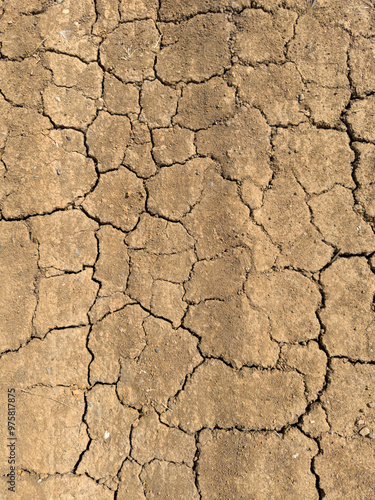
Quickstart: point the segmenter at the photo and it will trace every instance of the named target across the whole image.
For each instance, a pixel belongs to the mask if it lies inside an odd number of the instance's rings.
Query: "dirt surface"
[[[367,0],[0,0],[0,285],[0,374],[1,499],[38,500],[154,500],[285,500],[373,500],[375,496],[375,117],[375,5]]]

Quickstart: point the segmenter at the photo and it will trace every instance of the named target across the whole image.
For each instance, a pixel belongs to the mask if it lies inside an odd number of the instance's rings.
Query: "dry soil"
[[[0,354],[1,499],[34,500],[319,500],[374,500],[375,496],[375,38],[375,5],[368,0],[0,0]]]

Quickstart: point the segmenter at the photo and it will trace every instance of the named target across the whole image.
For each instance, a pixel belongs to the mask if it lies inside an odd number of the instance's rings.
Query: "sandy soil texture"
[[[371,0],[0,0],[0,381],[1,500],[375,500],[375,4]]]

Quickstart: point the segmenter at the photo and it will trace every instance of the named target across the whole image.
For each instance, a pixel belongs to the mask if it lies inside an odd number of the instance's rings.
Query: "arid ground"
[[[375,500],[375,3],[365,0],[0,0],[0,285],[0,378],[1,500],[199,500]]]

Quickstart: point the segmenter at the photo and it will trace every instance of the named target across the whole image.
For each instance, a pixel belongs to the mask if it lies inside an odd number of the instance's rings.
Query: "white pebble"
[[[71,37],[72,29],[66,29],[68,30],[63,30],[59,31],[59,34],[65,39],[69,39]]]

